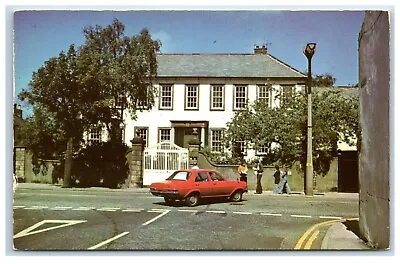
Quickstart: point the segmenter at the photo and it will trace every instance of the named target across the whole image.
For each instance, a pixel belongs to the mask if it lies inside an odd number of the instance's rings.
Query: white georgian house
[[[197,128],[202,146],[210,146],[215,151],[222,150],[221,138],[223,129],[229,121],[233,118],[235,111],[245,108],[247,102],[251,102],[257,99],[264,99],[273,107],[279,107],[279,102],[272,100],[277,92],[290,93],[304,89],[307,76],[267,53],[267,48],[256,46],[252,54],[157,54],[158,70],[157,83],[154,84],[158,92],[153,109],[139,113],[137,120],[131,120],[127,112],[125,115],[125,130],[123,134],[123,141],[129,146],[138,129],[146,147],[151,147],[162,141],[170,141],[182,147],[186,147],[194,128]],[[241,149],[249,158],[257,154],[243,144]],[[88,136],[95,138],[102,136],[95,133]],[[268,89],[268,85],[272,85],[272,90]]]

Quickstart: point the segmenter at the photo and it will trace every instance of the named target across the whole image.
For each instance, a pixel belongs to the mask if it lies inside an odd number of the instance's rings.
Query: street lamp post
[[[307,133],[307,156],[306,169],[305,192],[305,196],[313,196],[313,172],[312,149],[312,92],[311,88],[312,84],[311,69],[311,61],[316,49],[316,43],[307,43],[303,51],[304,55],[308,58],[308,70],[307,87],[308,109]]]

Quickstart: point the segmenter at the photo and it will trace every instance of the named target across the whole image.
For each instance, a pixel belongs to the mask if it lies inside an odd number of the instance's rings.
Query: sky
[[[335,85],[352,85],[358,83],[358,36],[364,17],[364,11],[267,11],[263,10],[247,11],[212,10],[208,11],[191,10],[181,11],[172,9],[160,11],[153,10],[119,11],[65,11],[61,10],[19,11],[14,13],[14,84],[15,94],[27,88],[33,72],[37,70],[47,60],[58,55],[62,51],[67,51],[70,44],[75,44],[76,48],[84,43],[83,28],[89,26],[108,26],[115,17],[125,25],[125,36],[137,35],[143,27],[148,29],[153,39],[158,39],[162,42],[161,53],[253,53],[254,45],[267,44],[268,52],[282,61],[303,72],[307,71],[307,60],[302,51],[306,43],[311,42],[317,43],[317,49],[312,61],[312,74],[323,74],[328,73],[337,79]]]

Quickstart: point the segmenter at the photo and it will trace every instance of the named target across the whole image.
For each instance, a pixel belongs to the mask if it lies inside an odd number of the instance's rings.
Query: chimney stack
[[[261,48],[259,45],[255,45],[254,52],[254,54],[267,54],[267,47],[266,45],[262,45]]]

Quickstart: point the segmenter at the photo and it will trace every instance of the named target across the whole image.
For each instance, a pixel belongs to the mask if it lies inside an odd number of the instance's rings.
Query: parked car
[[[241,201],[243,193],[247,192],[247,183],[242,181],[225,179],[220,173],[214,170],[204,169],[189,169],[187,170],[180,170],[176,171],[164,181],[152,183],[150,186],[150,192],[154,195],[163,197],[167,204],[171,204],[178,200],[179,201],[183,201],[189,206],[198,206],[200,199],[209,198],[226,197],[235,202]]]

